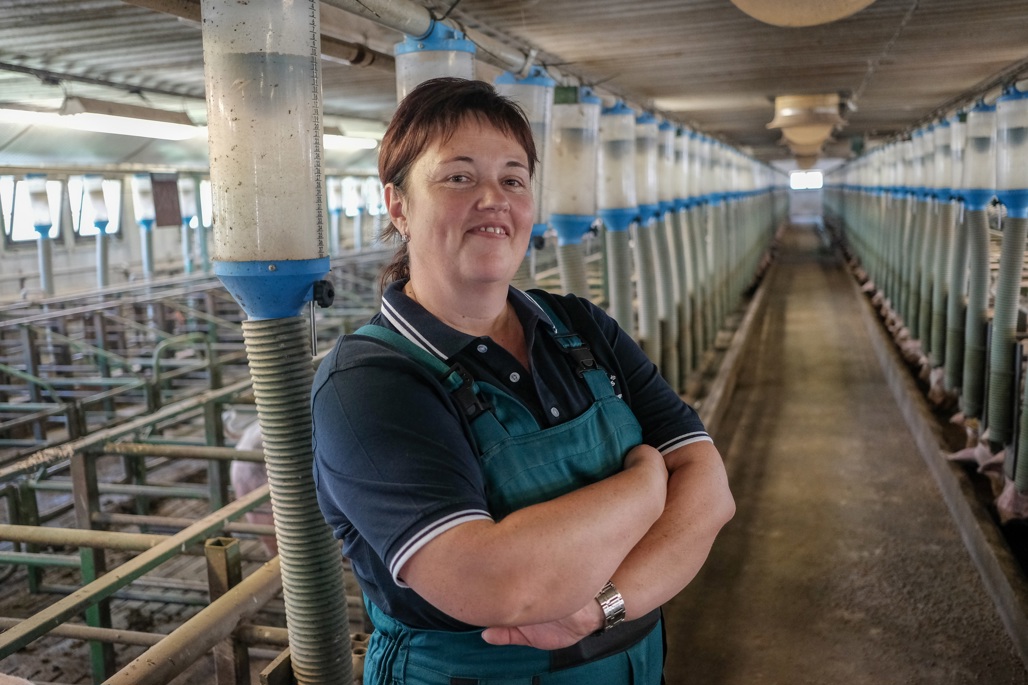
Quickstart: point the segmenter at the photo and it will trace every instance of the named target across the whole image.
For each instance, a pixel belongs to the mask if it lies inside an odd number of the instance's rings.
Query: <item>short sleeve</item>
[[[315,378],[312,402],[316,490],[321,509],[338,536],[351,545],[358,535],[373,551],[397,584],[404,586],[398,575],[405,561],[432,538],[465,521],[489,518],[480,468],[460,420],[443,388],[420,365],[375,343],[344,339],[336,350],[347,352],[327,357]]]

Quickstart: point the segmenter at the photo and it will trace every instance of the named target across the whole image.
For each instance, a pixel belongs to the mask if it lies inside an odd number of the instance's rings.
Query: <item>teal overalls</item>
[[[619,472],[626,452],[642,442],[641,427],[626,403],[615,395],[606,371],[600,369],[580,337],[569,331],[547,304],[534,297],[556,326],[555,338],[573,360],[593,396],[593,405],[579,417],[551,428],[541,428],[527,408],[502,388],[473,380],[460,366],[451,367],[390,329],[366,324],[355,333],[379,340],[432,369],[468,417],[485,480],[490,511],[496,521],[517,509],[565,494]],[[662,680],[663,648],[658,611],[647,621],[636,621],[636,643],[626,649],[616,645],[628,635],[618,633],[626,623],[601,636],[587,638],[576,648],[551,652],[523,646],[492,646],[481,639],[481,630],[461,632],[416,629],[397,621],[366,601],[375,630],[371,637],[365,662],[365,685],[568,685],[586,683],[598,685],[657,684]],[[583,648],[591,661],[573,666],[581,657]],[[604,649],[603,642],[614,643],[614,654]]]

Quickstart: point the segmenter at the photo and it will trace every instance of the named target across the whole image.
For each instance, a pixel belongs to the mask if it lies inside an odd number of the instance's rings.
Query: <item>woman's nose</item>
[[[497,210],[504,209],[509,207],[509,201],[504,186],[499,180],[484,182],[481,187],[482,191],[479,201],[479,207],[483,209],[492,209]]]

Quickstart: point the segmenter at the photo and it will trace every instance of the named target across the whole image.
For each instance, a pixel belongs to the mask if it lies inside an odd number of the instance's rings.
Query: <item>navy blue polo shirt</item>
[[[464,630],[470,627],[435,609],[403,583],[398,574],[408,559],[429,540],[466,521],[491,518],[467,420],[431,370],[376,340],[350,335],[341,337],[316,371],[312,395],[315,481],[320,508],[351,562],[363,591],[382,611],[407,624],[418,628]],[[532,368],[528,370],[489,337],[474,337],[447,326],[402,292],[403,282],[395,282],[384,291],[381,311],[371,322],[390,328],[451,365],[458,361],[474,378],[504,388],[529,408],[542,428],[560,424],[582,414],[592,404],[592,395],[570,358],[550,334],[557,332],[548,315],[527,294],[511,287],[508,297],[523,327]],[[584,299],[535,291],[586,341],[597,361],[640,422],[644,441],[665,454],[687,443],[710,440],[696,412],[677,396],[631,337],[604,312]]]

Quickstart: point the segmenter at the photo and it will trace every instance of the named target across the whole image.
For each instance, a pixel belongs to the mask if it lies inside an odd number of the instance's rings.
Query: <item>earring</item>
[[[400,234],[400,242],[404,244],[406,244],[410,242],[410,238],[409,234],[401,233]]]

